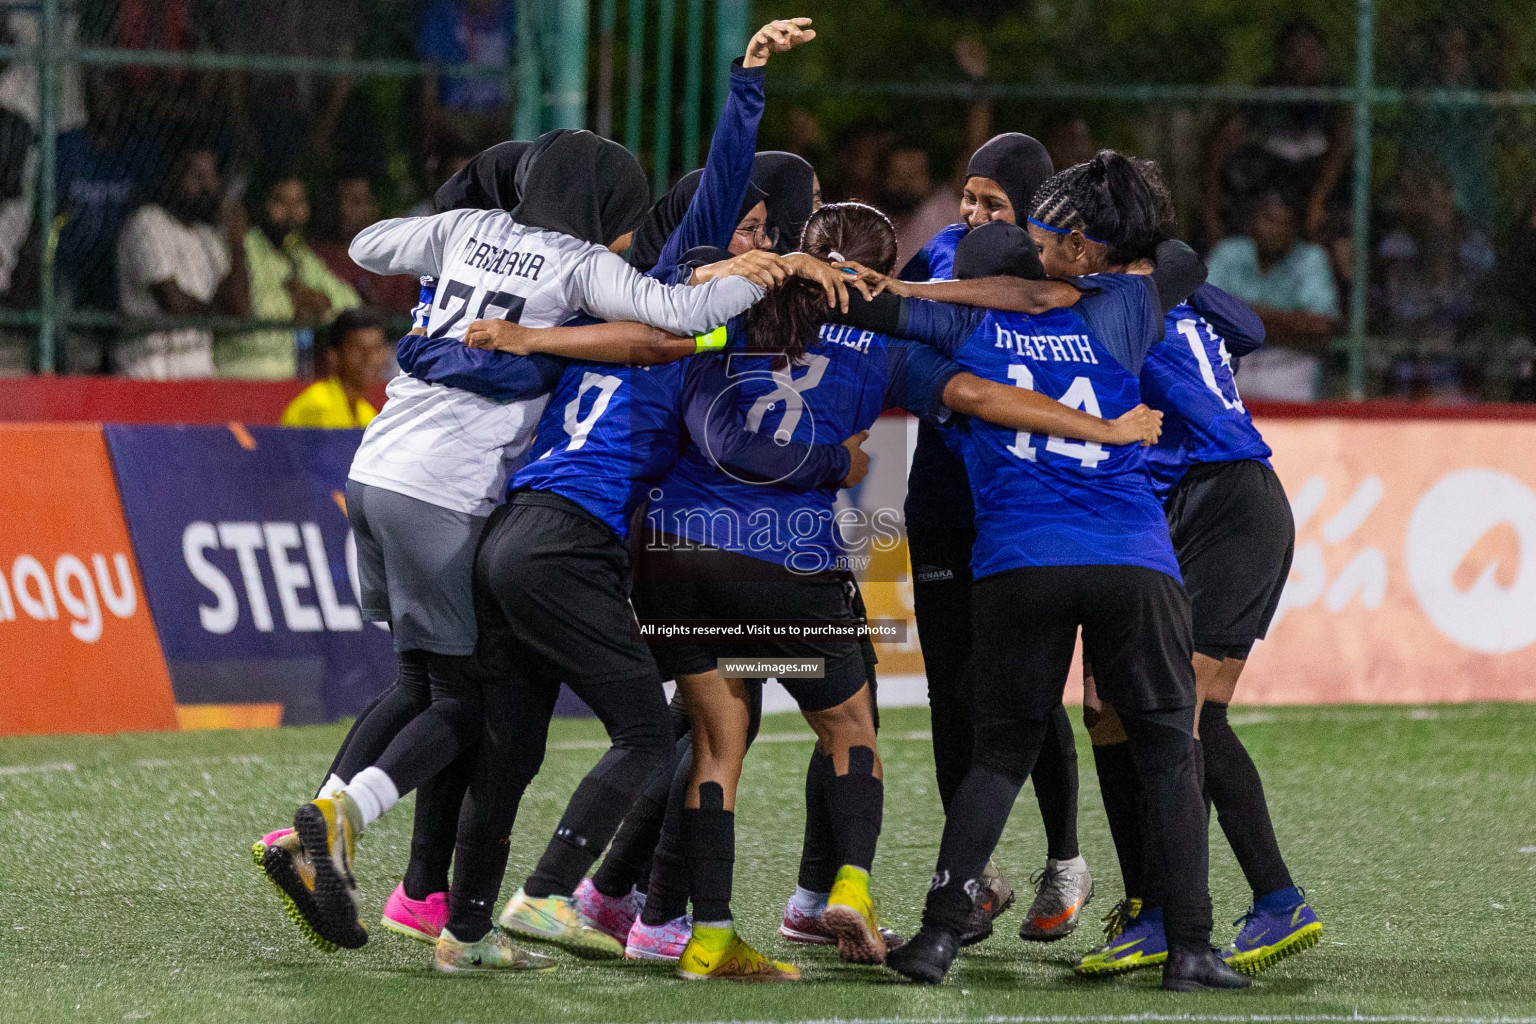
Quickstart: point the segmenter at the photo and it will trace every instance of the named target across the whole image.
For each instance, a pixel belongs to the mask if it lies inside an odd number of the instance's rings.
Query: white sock
[[[333,772],[322,785],[317,792],[317,798],[326,798],[334,796],[338,792],[346,788],[346,782]]]
[[[1048,858],[1047,865],[1049,869],[1064,868],[1076,871],[1085,871],[1087,867],[1084,857],[1081,854],[1076,857],[1068,860],[1058,860]]]
[[[790,905],[796,909],[808,913],[815,913],[820,911],[827,903],[830,893],[813,892],[797,885],[795,891],[790,900]]]
[[[397,787],[387,774],[377,767],[371,766],[360,771],[342,791],[355,802],[362,815],[364,828],[376,820],[398,802],[399,796]]]
[[[733,920],[728,918],[722,921],[694,921],[696,927],[700,926],[708,928],[725,929],[733,929],[734,925]]]

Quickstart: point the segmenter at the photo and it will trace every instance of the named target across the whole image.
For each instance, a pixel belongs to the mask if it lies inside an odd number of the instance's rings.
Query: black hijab
[[[815,184],[815,173],[811,164],[796,154],[780,151],[766,151],[756,154],[752,174],[752,182],[766,194],[767,226],[771,234],[776,235],[775,251],[782,255],[797,250],[804,226],[812,212]]]
[[[559,129],[540,136],[522,157],[515,175],[519,204],[510,211],[516,221],[529,226],[563,233],[604,247],[638,226],[645,214],[648,192],[646,177],[635,157],[621,145],[584,130]]]
[[[681,224],[691,202],[702,182],[703,169],[696,169],[683,176],[651,209],[638,229],[628,255],[630,263],[643,272],[647,272],[655,266],[669,237]],[[759,203],[768,199],[756,185],[749,182],[736,220],[737,224]]]
[[[523,141],[509,141],[492,146],[480,152],[464,167],[451,176],[435,193],[434,208],[438,213],[458,209],[498,209],[510,211],[518,205],[517,171],[521,159],[534,143]]]
[[[994,221],[967,232],[957,245],[954,257],[955,278],[962,280],[994,276],[1009,276],[1041,281],[1046,276],[1036,247],[1025,229],[1002,221]]]
[[[1020,222],[1028,217],[1034,192],[1054,173],[1052,161],[1044,146],[1034,138],[1020,133],[1005,133],[993,137],[973,154],[967,167],[967,178],[981,176],[995,181],[1008,197]]]

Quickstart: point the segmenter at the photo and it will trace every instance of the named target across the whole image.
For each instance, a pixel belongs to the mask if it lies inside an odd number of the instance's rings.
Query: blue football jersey
[[[817,339],[793,365],[785,366],[780,355],[737,350],[714,357],[724,364],[728,382],[719,397],[736,405],[746,429],[782,444],[797,442],[835,445],[866,428],[887,408],[902,407],[922,417],[941,417],[943,388],[962,368],[933,349],[856,328],[825,324]],[[811,573],[836,567],[844,551],[833,516],[837,484],[799,492],[770,479],[751,480],[723,471],[715,454],[696,444],[687,448],[665,480],[652,491],[647,520],[649,529]],[[874,524],[895,534],[900,522],[888,524]]]
[[[673,363],[649,367],[587,362],[570,362],[551,391],[528,462],[509,481],[508,490],[547,490],[564,496],[606,523],[621,538],[627,537],[630,516],[650,484],[662,479],[677,459],[687,438],[709,449],[722,464],[746,479],[779,479],[796,488],[834,485],[846,475],[847,457],[840,445],[777,444],[768,438],[744,432],[734,406],[716,401],[725,385],[719,364],[709,357],[692,357]]]
[[[908,281],[949,280],[953,278],[953,268],[955,252],[959,242],[969,230],[965,223],[947,225],[916,253],[901,270],[899,277]]]
[[[1147,404],[1164,412],[1163,435],[1149,454],[1149,466],[1159,499],[1165,501],[1190,467],[1196,464],[1253,459],[1267,464],[1272,452],[1256,428],[1238,393],[1231,364],[1232,357],[1255,349],[1263,342],[1263,326],[1256,315],[1238,300],[1207,283],[1187,302],[1167,313],[1165,339],[1148,352],[1141,374],[1142,395]]]
[[[972,554],[973,577],[980,578],[1011,569],[1032,566],[1128,564],[1148,567],[1182,581],[1162,507],[1152,490],[1145,449],[1138,445],[1114,446],[1035,435],[969,418],[957,426],[976,510],[977,537]],[[1146,351],[1161,337],[1159,311],[1145,282],[1123,275],[1100,275],[1082,282],[1093,291],[1075,306],[1034,316],[908,300],[901,333],[938,345],[966,369],[986,379],[1034,390],[1101,418],[1117,418],[1141,402],[1138,377]]]

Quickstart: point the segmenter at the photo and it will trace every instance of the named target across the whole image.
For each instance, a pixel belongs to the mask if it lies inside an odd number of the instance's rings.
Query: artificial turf
[[[319,778],[343,733],[340,726],[259,731],[0,740],[0,996],[7,1021],[397,1022],[927,1020],[961,1021],[1246,1018],[1518,1019],[1536,1023],[1536,974],[1526,949],[1536,905],[1536,706],[1234,708],[1233,720],[1264,774],[1277,829],[1293,873],[1326,923],[1320,946],[1265,973],[1247,994],[1163,994],[1155,970],[1092,984],[1074,979],[1068,963],[1096,940],[1096,921],[1120,893],[1085,736],[1081,736],[1081,845],[1098,879],[1098,895],[1079,933],[1054,945],[1023,944],[1015,937],[1019,909],[1002,918],[991,941],[966,953],[940,989],[917,989],[882,969],[843,967],[832,951],[789,945],[773,930],[795,877],[801,835],[802,774],[812,738],[797,716],[770,716],[748,761],[739,799],[735,910],[746,937],[806,971],[799,985],[744,986],[680,983],[663,966],[633,962],[590,963],[559,954],[560,969],[537,977],[446,977],[429,970],[430,950],[377,929],[364,950],[323,955],[304,943],[248,855],[255,838],[286,821]],[[941,830],[924,710],[886,710],[882,738],[887,786],[885,828],[874,875],[885,915],[903,932],[915,928]],[[601,732],[591,721],[560,721],[554,727],[549,759],[521,807],[504,897],[532,866],[575,782],[599,755]],[[404,867],[411,815],[403,805],[366,833],[357,858],[362,897],[372,920]],[[997,858],[1023,890],[1045,856],[1036,807],[1023,793]],[[1213,822],[1212,886],[1221,943],[1250,898]]]

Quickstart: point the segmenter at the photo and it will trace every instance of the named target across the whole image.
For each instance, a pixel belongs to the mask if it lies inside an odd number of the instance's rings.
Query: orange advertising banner
[[[1240,685],[1239,700],[1261,703],[1399,702],[1536,700],[1536,422],[1525,420],[1384,420],[1327,419],[1262,419],[1258,425],[1275,453],[1273,463],[1285,486],[1298,527],[1293,569],[1268,639],[1256,646]]]
[[[0,532],[0,721],[0,734],[161,730],[177,728],[170,682],[127,531],[102,430],[98,425],[38,426],[0,424],[0,503],[5,527]]]
[[[1536,419],[1444,418],[1261,417],[1258,421],[1293,507],[1298,536],[1292,571],[1270,636],[1255,646],[1238,691],[1239,702],[1272,704],[1536,701]],[[907,620],[906,642],[878,645],[882,675],[920,675],[924,668],[911,607],[910,575],[872,563],[864,572],[864,590],[871,617]],[[901,418],[882,418],[865,449],[877,449],[870,477],[898,469],[906,432]],[[1068,703],[1082,700],[1077,666],[1065,692]],[[877,503],[897,500],[885,493]]]

